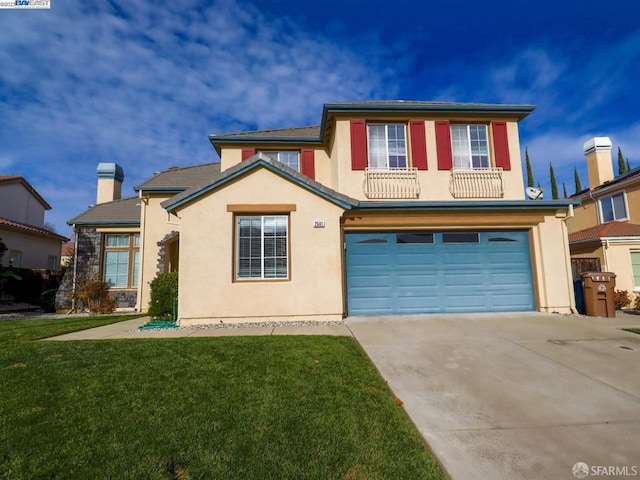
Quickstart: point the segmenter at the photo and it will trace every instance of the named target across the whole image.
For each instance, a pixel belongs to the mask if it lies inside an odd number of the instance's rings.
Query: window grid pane
[[[280,162],[289,167],[297,171],[300,171],[299,164],[299,152],[295,151],[264,151],[260,153],[268,155],[275,160]]]
[[[104,279],[111,287],[120,288],[127,288],[129,258],[129,251],[111,251],[105,253]]]
[[[406,168],[407,164],[405,124],[373,124],[367,125],[368,141],[369,163],[369,168]]]
[[[612,197],[614,216],[616,220],[626,219],[627,217],[626,209],[623,194],[617,194]]]
[[[464,169],[472,168],[477,169],[486,169],[490,167],[487,129],[486,125],[452,125],[451,128],[452,153],[453,157],[453,167]]]
[[[640,289],[640,252],[631,252],[631,256],[632,268],[634,280],[634,285],[636,289]]]
[[[132,279],[131,283],[132,287],[137,287],[138,285],[139,269],[139,251],[134,251],[133,256],[133,266]]]
[[[602,214],[602,222],[605,223],[610,221],[614,219],[613,205],[611,197],[608,197],[600,201]]]
[[[118,235],[110,234],[106,236],[106,247],[129,247],[129,234],[124,234]]]
[[[262,217],[238,217],[237,226],[238,244],[237,279],[265,279],[288,278],[288,243],[287,239],[288,221],[288,216],[264,216]]]

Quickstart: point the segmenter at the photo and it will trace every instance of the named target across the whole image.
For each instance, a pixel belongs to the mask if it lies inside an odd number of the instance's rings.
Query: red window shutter
[[[506,122],[492,122],[493,142],[494,144],[495,160],[496,167],[501,167],[505,170],[511,170],[510,161],[507,128]]]
[[[436,121],[435,123],[436,141],[438,170],[448,170],[452,169],[453,163],[452,158],[451,137],[450,122],[446,121]]]
[[[366,120],[351,120],[350,124],[351,138],[351,152],[352,170],[365,170],[368,165],[367,138],[366,127]]]
[[[301,173],[311,178],[311,179],[315,179],[315,151],[312,149],[301,149]]]
[[[255,155],[256,151],[256,149],[254,148],[243,148],[242,151],[242,159],[243,161],[246,160],[252,156]]]
[[[411,150],[413,167],[414,167],[420,170],[427,170],[428,166],[427,161],[426,142],[425,125],[424,121],[412,121],[409,122],[411,139]]]

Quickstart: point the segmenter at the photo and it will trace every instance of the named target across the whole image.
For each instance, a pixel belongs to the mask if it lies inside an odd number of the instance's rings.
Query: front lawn
[[[633,333],[640,334],[640,328],[624,328],[621,330],[627,331]]]
[[[75,319],[57,320],[55,327],[48,321],[0,322],[0,478],[23,479],[39,478],[244,479],[438,479],[444,476],[408,418],[357,343],[348,337],[282,336],[115,340],[62,342],[34,342],[28,341],[68,331]]]

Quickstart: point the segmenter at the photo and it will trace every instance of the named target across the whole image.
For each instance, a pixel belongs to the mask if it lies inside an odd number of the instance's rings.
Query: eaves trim
[[[68,221],[67,224],[71,226],[112,226],[116,227],[125,226],[140,226],[140,221],[129,221],[107,220],[103,220],[101,221]]]
[[[402,201],[396,202],[364,201],[360,201],[357,208],[363,210],[539,210],[562,209],[568,209],[571,205],[576,206],[580,205],[580,201],[555,200],[544,201],[534,200],[522,200],[510,201],[506,200],[490,201],[463,201]]]

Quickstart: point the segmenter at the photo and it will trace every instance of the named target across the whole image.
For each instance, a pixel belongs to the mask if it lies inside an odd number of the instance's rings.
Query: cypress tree
[[[552,199],[555,199],[554,200],[559,198],[558,192],[558,188],[552,164],[550,164],[550,179],[551,187]]]
[[[628,173],[631,169],[630,164],[628,159],[627,157],[626,162],[627,171]]]
[[[563,181],[563,191],[564,197],[565,199],[569,197],[568,196],[565,183]]]
[[[621,175],[627,172],[627,167],[625,163],[625,160],[622,154],[621,149],[622,148],[618,147],[618,174]]]
[[[575,189],[575,193],[582,191],[582,189],[579,176],[577,169],[577,167],[574,167],[574,171]]]
[[[533,174],[527,148],[525,148],[526,169],[527,175],[527,186],[530,187],[534,187],[535,185]]]

